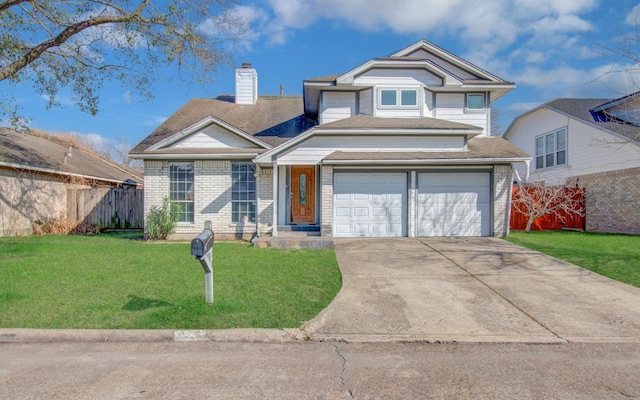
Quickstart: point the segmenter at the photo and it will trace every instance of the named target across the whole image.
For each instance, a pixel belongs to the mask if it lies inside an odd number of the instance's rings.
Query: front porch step
[[[283,226],[278,226],[277,230],[278,232],[278,237],[290,237],[297,238],[312,237],[316,237],[321,235],[320,226],[316,225],[287,225]]]
[[[312,248],[320,249],[325,248],[330,249],[334,248],[334,244],[332,238],[320,237],[285,237],[281,236],[275,237],[267,236],[263,236],[254,241],[254,246],[261,248],[266,248],[271,247],[285,249]]]

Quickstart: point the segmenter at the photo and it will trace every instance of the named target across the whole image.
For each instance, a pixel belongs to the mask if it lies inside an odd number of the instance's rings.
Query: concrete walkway
[[[343,277],[343,287],[334,301],[317,317],[304,325],[303,329],[313,340],[359,341],[495,342],[552,343],[579,342],[640,342],[640,289],[611,280],[576,266],[496,238],[404,238],[400,239],[347,239],[335,241],[335,249]]]

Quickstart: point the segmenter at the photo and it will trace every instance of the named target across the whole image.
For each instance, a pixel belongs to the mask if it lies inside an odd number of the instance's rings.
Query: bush
[[[145,226],[147,238],[151,240],[166,240],[170,234],[174,233],[175,225],[181,212],[181,208],[179,204],[174,204],[170,203],[169,198],[165,195],[160,206],[155,205],[150,208],[146,221]]]
[[[61,216],[58,218],[50,218],[38,219],[32,223],[33,234],[37,236],[53,234],[59,235],[78,234],[92,234],[100,232],[100,226],[93,226],[83,222],[75,220],[69,220]]]

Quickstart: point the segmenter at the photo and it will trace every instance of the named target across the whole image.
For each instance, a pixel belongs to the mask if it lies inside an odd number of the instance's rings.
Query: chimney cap
[[[244,62],[241,64],[241,68],[244,69],[248,69],[252,68],[252,64],[249,62]]]

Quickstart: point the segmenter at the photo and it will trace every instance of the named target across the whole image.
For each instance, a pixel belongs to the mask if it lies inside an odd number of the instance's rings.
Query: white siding
[[[258,92],[258,77],[256,69],[246,68],[242,68],[240,69],[236,69],[236,104],[254,104],[257,102]]]
[[[241,138],[237,135],[217,125],[213,124],[201,130],[182,139],[169,147],[178,148],[252,148],[257,146]]]
[[[373,68],[356,77],[353,84],[355,86],[370,86],[382,84],[389,85],[411,85],[442,86],[442,79],[435,75],[424,69],[395,69]]]
[[[463,79],[477,79],[478,77],[472,74],[468,71],[464,70],[459,67],[448,62],[438,57],[433,54],[421,49],[420,49],[415,52],[408,55],[408,56],[431,60],[431,61],[450,72]]]
[[[356,92],[322,92],[322,108],[320,116],[320,124],[324,124],[336,121],[341,119],[348,118],[355,115],[356,101]]]
[[[549,110],[540,110],[518,120],[511,129],[507,138],[512,143],[526,152],[532,157],[531,168],[531,181],[543,180],[549,183],[556,183],[569,177],[631,168],[640,167],[640,147],[629,143],[624,143],[621,139],[593,126]],[[555,130],[567,126],[568,143],[567,165],[539,170],[535,170],[535,137]],[[523,169],[519,168],[519,172]]]
[[[361,137],[339,137],[335,136],[323,137],[313,137],[286,153],[278,157],[278,163],[283,165],[310,164],[318,164],[323,158],[336,151],[418,151],[422,150],[429,151],[459,151],[463,149],[464,143],[463,138],[459,137],[425,136],[417,137],[395,136],[391,135],[382,137],[369,137],[365,140]]]
[[[483,129],[483,136],[488,135],[489,127],[489,109],[469,111],[465,109],[465,98],[466,94],[462,93],[436,93],[436,102],[434,112],[434,117],[440,119],[477,126]]]
[[[424,108],[423,116],[428,117],[434,117],[435,108],[434,105],[434,93],[428,90],[424,90],[423,94]]]
[[[367,89],[359,92],[359,113],[367,115],[373,115],[373,109],[374,105],[373,100],[373,89]]]

